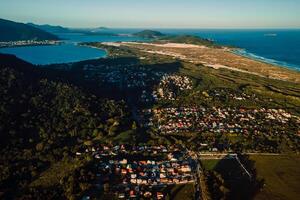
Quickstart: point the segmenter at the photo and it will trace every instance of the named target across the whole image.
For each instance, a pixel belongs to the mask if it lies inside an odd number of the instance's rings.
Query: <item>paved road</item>
[[[193,159],[194,163],[195,175],[195,200],[200,200],[202,199],[201,194],[201,188],[200,177],[202,170],[199,160],[198,156],[196,155]]]

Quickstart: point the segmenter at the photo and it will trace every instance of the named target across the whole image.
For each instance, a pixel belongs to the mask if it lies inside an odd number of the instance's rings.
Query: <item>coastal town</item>
[[[217,88],[209,90],[199,91],[195,90],[195,81],[190,77],[176,73],[172,73],[141,66],[135,62],[129,64],[115,63],[104,66],[97,64],[84,64],[85,79],[94,80],[102,86],[113,88],[125,92],[132,104],[134,118],[139,126],[149,129],[154,129],[162,136],[176,135],[180,136],[191,135],[199,138],[202,142],[195,142],[199,149],[203,150],[216,152],[237,150],[235,144],[236,138],[243,138],[249,142],[249,145],[244,145],[244,150],[258,152],[256,151],[280,152],[280,143],[277,138],[284,138],[289,141],[288,145],[295,150],[299,149],[297,138],[293,137],[294,134],[299,135],[300,117],[283,109],[270,108],[254,106],[264,101],[272,102],[272,99],[263,99],[254,93],[244,92],[241,90],[237,91],[227,88]],[[209,102],[221,102],[215,105],[205,106],[198,104],[194,104],[184,103],[184,105],[178,105],[178,101],[183,99],[185,95],[189,95],[191,93],[198,95],[204,103]],[[254,108],[243,106],[234,106],[253,103]],[[222,106],[222,104],[230,102],[232,106]]]
[[[156,146],[142,146],[120,145],[115,146],[107,145],[97,145],[86,149],[82,152],[76,152],[77,156],[81,156],[87,154],[91,154],[96,160],[96,167],[98,171],[97,176],[97,187],[102,187],[106,188],[106,192],[119,199],[165,199],[169,195],[165,188],[177,185],[192,184],[195,188],[197,185],[197,181],[196,177],[197,173],[197,163],[190,154],[188,150],[178,146],[171,146],[167,147],[162,145]]]
[[[0,42],[0,48],[18,47],[27,46],[37,46],[54,45],[58,45],[62,43],[61,41],[53,40],[19,40],[21,41],[16,41]]]
[[[88,80],[93,80],[97,82],[103,86],[115,87],[124,90],[134,90],[138,98],[139,103],[150,103],[155,101],[166,100],[176,100],[177,96],[179,96],[181,92],[186,92],[190,91],[193,87],[193,83],[191,79],[186,76],[177,75],[172,73],[165,72],[142,66],[139,66],[136,62],[131,64],[113,64],[104,66],[95,64],[96,65],[88,64],[83,66],[82,69],[84,70],[85,74],[84,78]]]
[[[154,83],[159,77],[163,76],[163,72],[154,72],[144,67],[139,67],[135,64],[119,64],[108,66],[103,67],[100,65],[95,66],[91,65],[87,65],[82,68],[86,72],[85,79],[92,79],[97,80],[104,85],[108,85],[118,87],[120,86],[126,89],[145,88]]]
[[[209,131],[215,133],[232,133],[248,135],[248,134],[256,132],[258,134],[263,131],[259,128],[266,127],[274,122],[279,126],[287,124],[294,120],[298,125],[300,122],[300,118],[284,111],[285,110],[267,109],[256,109],[252,110],[244,109],[233,109],[229,108],[225,109],[217,108],[180,107],[181,108],[163,108],[144,110],[145,115],[153,115],[149,118],[149,122],[144,124],[147,126],[156,126],[163,134],[183,132],[202,132]],[[262,126],[257,126],[258,123]]]
[[[167,108],[146,109],[141,112],[141,117],[143,121],[143,126],[148,127],[155,127],[162,135],[182,135],[191,134],[197,136],[202,136],[201,142],[198,145],[199,150],[219,152],[225,151],[228,152],[232,151],[232,144],[229,139],[219,141],[215,139],[219,137],[230,138],[234,138],[243,137],[243,138],[256,141],[246,150],[255,151],[253,152],[260,151],[259,143],[264,143],[265,147],[270,146],[270,150],[265,149],[262,151],[278,152],[278,144],[270,141],[269,144],[265,143],[265,137],[274,138],[286,137],[287,139],[292,141],[297,138],[288,138],[291,132],[295,131],[297,135],[298,128],[294,131],[292,127],[300,127],[300,118],[281,109],[250,109],[218,108],[214,107],[210,108],[200,107],[169,107]],[[208,138],[203,138],[202,135],[212,135]]]
[[[175,97],[179,95],[178,93],[181,91],[187,91],[192,89],[192,82],[189,78],[185,76],[171,75],[164,75],[161,79],[157,88],[152,94],[153,97],[156,101],[164,99],[169,100],[174,100],[177,98]]]

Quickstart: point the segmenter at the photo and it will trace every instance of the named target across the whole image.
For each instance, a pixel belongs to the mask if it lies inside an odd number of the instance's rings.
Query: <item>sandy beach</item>
[[[123,42],[119,43],[113,42],[108,43],[102,43],[105,45],[113,46],[117,47],[124,46],[136,49],[144,53],[155,54],[169,56],[179,59],[183,61],[192,63],[196,64],[200,64],[204,66],[213,68],[217,70],[224,69],[246,73],[268,78],[275,79],[300,83],[300,72],[281,67],[256,60],[234,53],[232,49],[226,47],[222,48],[213,48],[199,45],[175,43],[156,44],[156,43]]]

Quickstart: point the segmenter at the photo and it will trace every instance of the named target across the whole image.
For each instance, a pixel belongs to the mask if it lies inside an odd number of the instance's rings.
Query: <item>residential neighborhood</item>
[[[142,198],[151,199],[165,199],[167,195],[164,189],[168,186],[182,184],[192,184],[196,182],[196,167],[197,163],[190,155],[189,151],[180,147],[172,146],[168,147],[160,145],[161,146],[139,146],[119,145],[115,146],[109,145],[96,145],[81,152],[76,152],[77,156],[80,156],[84,154],[91,154],[97,160],[96,165],[98,171],[97,175],[98,179],[97,184],[98,187],[110,187],[107,192],[115,196],[120,199],[138,199]]]
[[[0,42],[0,48],[16,47],[23,46],[31,46],[48,45],[57,45],[61,43],[61,41],[53,40],[21,40],[19,41],[12,41],[4,42]]]
[[[159,100],[165,99],[168,100],[174,100],[177,98],[178,94],[180,91],[191,90],[192,88],[192,82],[189,78],[185,76],[171,75],[166,75],[162,77],[158,86],[156,90],[153,91],[153,97],[156,101]]]

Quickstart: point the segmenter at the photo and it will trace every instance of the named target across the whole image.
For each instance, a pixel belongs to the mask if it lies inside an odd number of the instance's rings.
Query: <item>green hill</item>
[[[39,199],[40,193],[48,197],[45,199],[71,199],[66,197],[68,189],[74,185],[60,181],[71,176],[74,172],[82,169],[89,160],[76,160],[73,155],[88,141],[94,138],[101,138],[111,133],[111,126],[115,128],[116,134],[124,128],[129,127],[126,123],[128,118],[124,103],[100,98],[89,92],[78,87],[71,79],[72,71],[65,72],[51,69],[42,69],[21,60],[11,55],[0,54],[0,155],[0,199]],[[84,177],[75,176],[80,179],[75,182],[78,195],[88,189],[79,187]],[[119,124],[117,131],[114,121]],[[46,192],[51,190],[50,195]]]
[[[213,46],[217,46],[213,41],[206,39],[195,36],[189,35],[176,35],[172,36],[167,36],[159,39],[162,41],[166,41],[176,43],[194,44],[197,45]]]
[[[145,38],[151,39],[156,38],[162,37],[165,36],[164,34],[158,31],[148,30],[144,30],[140,32],[134,34],[134,36]]]
[[[47,24],[41,25],[36,24],[32,23],[27,23],[27,25],[29,25],[33,27],[37,28],[50,33],[65,33],[70,32],[70,29],[62,27],[63,26],[55,26]]]
[[[11,41],[26,40],[58,40],[60,39],[56,36],[50,33],[46,32],[42,30],[23,23],[19,23],[7,20],[1,19],[0,20],[0,33],[1,31],[0,37],[0,41],[3,42]]]

